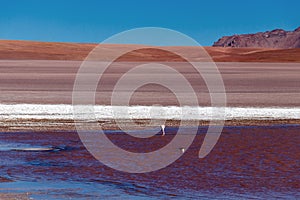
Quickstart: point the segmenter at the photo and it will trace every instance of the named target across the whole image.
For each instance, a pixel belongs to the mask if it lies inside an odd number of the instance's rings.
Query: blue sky
[[[29,0],[1,0],[0,17],[0,39],[23,40],[51,41],[70,42],[87,42],[98,43],[116,33],[130,29],[140,27],[161,27],[173,29],[188,35],[198,41],[202,45],[209,46],[221,36],[227,35],[256,32],[281,28],[288,30],[293,30],[300,26],[300,0],[290,0],[280,1],[275,0],[229,1],[219,1],[213,0],[205,1],[197,0],[193,1],[161,0],[130,0],[108,1],[51,0],[47,1]]]

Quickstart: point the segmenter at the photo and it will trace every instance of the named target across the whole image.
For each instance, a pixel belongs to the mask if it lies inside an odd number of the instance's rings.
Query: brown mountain
[[[229,36],[225,36],[221,38],[216,42],[212,45],[215,47],[242,47],[265,48],[285,48],[283,49],[292,48],[300,48],[300,27],[292,31],[286,31],[282,29],[276,29],[271,31],[261,32],[253,34],[246,34]]]

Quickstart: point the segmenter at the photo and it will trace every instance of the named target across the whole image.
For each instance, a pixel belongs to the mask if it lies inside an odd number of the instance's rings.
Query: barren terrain
[[[72,91],[75,78],[82,61],[95,46],[94,44],[49,43],[17,41],[0,41],[0,88],[1,94],[0,103],[25,103],[68,104],[72,103]],[[290,49],[286,50],[272,49],[232,48],[206,47],[207,52],[212,56],[223,78],[226,91],[228,106],[253,106],[257,107],[264,106],[289,107],[300,106],[300,49]],[[155,103],[166,105],[179,105],[176,96],[166,88],[154,84],[150,84],[138,89],[133,95],[130,103],[137,105],[151,105]],[[96,97],[96,103],[109,105],[114,85],[121,76],[133,67],[132,63],[117,62],[106,72],[98,86]],[[152,47],[132,52],[120,57],[118,61],[164,61],[175,62],[182,61],[182,58],[168,52],[163,52]],[[189,80],[198,97],[199,104],[205,106],[210,104],[210,97],[205,82],[187,65],[179,63],[172,66]],[[111,53],[131,45],[105,45],[109,52],[103,58],[109,57]],[[191,52],[191,58],[197,47],[167,47],[171,50]],[[143,79],[150,74],[136,74],[132,79]]]

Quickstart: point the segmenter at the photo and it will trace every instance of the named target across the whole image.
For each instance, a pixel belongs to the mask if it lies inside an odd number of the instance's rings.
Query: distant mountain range
[[[300,48],[300,27],[299,27],[293,31],[286,31],[282,29],[277,29],[270,31],[263,32],[259,32],[254,34],[245,34],[229,36],[225,36],[221,38],[216,42],[212,45],[215,47],[242,47],[265,48],[285,48],[283,49],[292,48]]]

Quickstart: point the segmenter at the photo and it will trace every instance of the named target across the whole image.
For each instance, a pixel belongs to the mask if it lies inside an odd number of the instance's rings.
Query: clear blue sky
[[[72,42],[90,42],[97,43],[116,33],[130,29],[140,27],[161,27],[173,29],[186,34],[194,38],[202,45],[209,46],[220,37],[226,35],[256,32],[281,28],[288,30],[293,30],[300,25],[300,0],[253,0],[249,1],[211,0],[204,1],[198,0],[192,1],[184,0],[180,1],[172,0],[121,0],[117,1],[59,0],[40,1],[36,0],[2,0],[0,10],[0,39],[23,40],[51,41]]]

